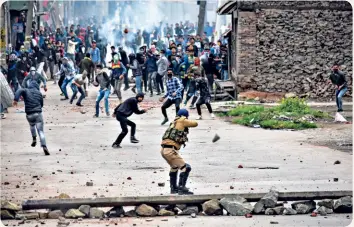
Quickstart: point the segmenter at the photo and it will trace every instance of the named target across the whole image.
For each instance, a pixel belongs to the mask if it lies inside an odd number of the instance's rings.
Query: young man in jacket
[[[105,111],[107,116],[109,116],[109,103],[108,99],[110,94],[110,79],[106,72],[103,71],[103,67],[100,64],[96,66],[96,76],[95,81],[98,85],[100,88],[97,95],[96,102],[96,112],[94,116],[96,118],[100,117],[99,116],[99,108],[100,102],[104,97]]]
[[[345,93],[346,93],[347,89],[347,82],[345,76],[343,72],[339,70],[339,66],[338,65],[334,65],[332,68],[332,72],[330,76],[330,81],[336,86],[336,90],[335,94],[336,98],[336,102],[338,110],[337,112],[341,112],[343,111],[342,106],[342,98]]]
[[[39,84],[35,81],[31,81],[28,88],[20,89],[16,92],[13,104],[13,106],[17,106],[17,104],[21,96],[23,97],[25,105],[26,118],[29,123],[32,136],[32,142],[30,146],[35,147],[37,142],[36,139],[37,136],[36,131],[37,130],[40,140],[41,145],[46,156],[50,154],[47,147],[43,128],[44,124],[42,113],[43,102],[43,98],[41,93],[39,90]]]
[[[166,109],[168,108],[173,104],[175,104],[176,109],[176,113],[179,111],[180,107],[181,100],[182,98],[183,86],[179,79],[177,77],[173,77],[173,73],[171,68],[169,68],[167,72],[166,91],[165,95],[158,100],[162,103],[167,97],[167,99],[163,104],[161,108],[164,119],[161,124],[162,125],[163,125],[168,122],[168,119]]]
[[[64,98],[61,99],[62,101],[67,100],[69,99],[66,87],[70,84],[72,90],[74,93],[75,88],[73,88],[72,82],[74,78],[75,74],[74,63],[67,58],[65,56],[62,60],[63,64],[62,63],[60,70],[55,74],[57,75],[55,76],[64,74],[65,76],[65,77],[61,86],[61,89],[64,95]]]
[[[88,84],[89,84],[93,81],[93,77],[94,65],[90,57],[91,57],[90,53],[86,53],[85,58],[81,60],[78,66],[80,70],[80,74],[83,74],[83,78],[81,79],[85,80],[87,76],[88,80]],[[86,96],[87,96],[87,87],[86,83],[84,83],[84,87]]]
[[[189,127],[197,127],[198,123],[195,121],[188,120],[189,114],[186,109],[180,109],[178,112],[176,117],[164,134],[162,138],[161,147],[162,145],[161,154],[162,156],[167,162],[170,166],[170,174],[169,172],[170,180],[170,184],[171,194],[175,194],[177,193],[181,195],[186,194],[193,194],[186,186],[189,174],[191,170],[191,166],[183,160],[179,153],[181,146],[185,144],[188,140],[187,136],[189,132]],[[177,181],[178,169],[180,172],[178,186],[177,185]]]
[[[157,66],[156,61],[157,63],[157,59],[153,52],[150,49],[147,53],[147,59],[145,63],[145,65],[147,70],[148,76],[147,81],[148,79],[148,88],[150,92],[150,97],[154,96],[153,95],[153,84],[157,83],[156,82]]]
[[[118,54],[117,53],[113,55],[112,64],[111,69],[112,67],[112,77],[114,80],[114,90],[117,95],[118,98],[120,103],[122,103],[122,99],[121,88],[124,82],[124,78],[127,73],[127,70],[123,63],[120,61],[119,60]]]
[[[136,124],[133,122],[127,119],[130,116],[134,113],[137,114],[142,114],[147,112],[147,109],[139,110],[138,105],[138,103],[143,101],[144,97],[144,93],[139,93],[135,96],[137,97],[132,97],[126,100],[121,104],[115,108],[113,116],[114,117],[119,121],[121,126],[122,132],[121,132],[112,146],[114,148],[121,148],[120,144],[124,138],[128,133],[128,129],[127,126],[129,125],[131,128],[131,143],[137,143],[139,142],[135,137]]]
[[[165,50],[161,50],[160,53],[160,57],[158,61],[157,60],[157,65],[158,69],[157,72],[156,79],[157,95],[160,95],[160,87],[163,94],[164,92],[163,80],[167,73],[167,71],[169,64],[168,60],[165,55]]]
[[[36,71],[35,67],[31,67],[30,70],[29,74],[25,77],[23,81],[21,86],[24,88],[28,88],[29,84],[33,81],[34,81],[39,85],[40,85],[42,81],[44,86],[44,91],[47,91],[46,80],[41,74]]]

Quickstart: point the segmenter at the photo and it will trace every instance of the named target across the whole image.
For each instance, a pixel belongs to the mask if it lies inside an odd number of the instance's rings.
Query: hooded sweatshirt
[[[36,81],[31,81],[28,87],[28,88],[19,89],[16,93],[15,96],[14,101],[18,102],[21,96],[23,97],[25,105],[25,110],[26,114],[40,113],[42,112],[43,102],[43,98],[41,93],[39,90],[39,85]]]

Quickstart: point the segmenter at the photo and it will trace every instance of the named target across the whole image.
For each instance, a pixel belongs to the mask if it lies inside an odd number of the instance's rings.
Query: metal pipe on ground
[[[27,200],[22,203],[22,210],[43,209],[62,209],[77,208],[81,205],[88,205],[92,207],[103,207],[126,206],[134,206],[142,204],[155,204],[159,205],[180,204],[192,204],[203,203],[206,201],[213,199],[220,199],[226,197],[232,198],[233,197],[240,196],[244,198],[249,202],[257,202],[267,193],[241,193],[239,194],[221,194],[199,195],[177,195],[155,196],[131,197],[121,197],[99,198],[52,199],[40,200]],[[279,201],[315,200],[328,199],[337,199],[346,196],[352,196],[353,192],[351,191],[318,191],[314,192],[279,192]]]

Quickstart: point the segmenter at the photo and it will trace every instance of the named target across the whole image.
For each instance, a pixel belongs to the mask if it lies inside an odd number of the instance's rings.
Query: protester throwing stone
[[[176,117],[169,127],[165,132],[162,138],[161,147],[162,145],[161,154],[162,156],[167,162],[171,167],[169,175],[170,177],[170,182],[171,194],[193,194],[186,186],[187,181],[189,174],[191,170],[191,166],[183,160],[179,153],[180,147],[185,144],[188,140],[187,136],[189,132],[189,127],[197,127],[198,123],[195,121],[188,120],[189,112],[185,109],[180,109],[178,112]],[[178,170],[180,170],[179,181],[177,187],[177,178]]]
[[[111,147],[116,148],[121,148],[120,144],[124,138],[128,133],[128,129],[127,126],[129,125],[131,128],[131,143],[139,143],[139,141],[135,138],[136,124],[128,119],[126,119],[134,113],[137,114],[142,114],[147,112],[147,109],[139,110],[138,103],[143,101],[144,97],[144,93],[139,93],[135,96],[137,97],[132,97],[126,100],[115,108],[113,115],[120,123],[122,131],[119,135],[116,140]]]
[[[42,115],[43,99],[42,95],[39,89],[39,85],[36,81],[32,80],[28,86],[28,88],[19,89],[16,93],[14,99],[13,106],[17,106],[17,104],[21,96],[23,97],[25,106],[26,118],[30,125],[30,129],[32,136],[32,142],[30,146],[35,147],[37,142],[36,139],[37,135],[36,134],[36,129],[41,140],[40,141],[41,145],[45,154],[46,155],[50,155],[46,143],[43,125],[44,127],[43,117]]]
[[[183,86],[179,79],[177,77],[173,77],[173,73],[171,68],[169,68],[167,72],[167,76],[168,76],[166,83],[166,87],[167,89],[165,95],[158,100],[162,103],[167,97],[167,99],[163,104],[161,108],[164,119],[161,124],[162,125],[163,125],[168,122],[168,119],[166,109],[168,108],[173,104],[175,104],[176,110],[176,114],[179,110],[182,97]]]

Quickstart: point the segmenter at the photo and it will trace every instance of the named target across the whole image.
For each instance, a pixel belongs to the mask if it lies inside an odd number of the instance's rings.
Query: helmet
[[[188,118],[189,114],[188,110],[184,109],[180,109],[177,114],[177,116],[186,116],[184,117]]]
[[[31,67],[30,70],[31,71],[36,71],[35,67]]]

